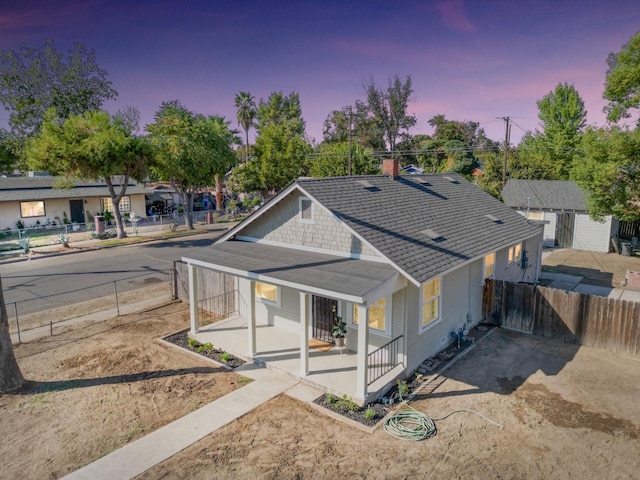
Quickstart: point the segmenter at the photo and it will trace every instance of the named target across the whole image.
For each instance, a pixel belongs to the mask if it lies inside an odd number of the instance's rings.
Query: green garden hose
[[[455,413],[460,413],[464,412],[476,414],[501,429],[505,428],[496,422],[473,410],[463,409],[453,411],[442,417],[438,418],[432,418],[425,414],[413,408],[404,401],[402,403],[409,409],[400,410],[387,417],[384,422],[384,430],[391,435],[402,440],[418,441],[430,438],[436,435],[437,431],[435,424],[436,421],[444,420]]]

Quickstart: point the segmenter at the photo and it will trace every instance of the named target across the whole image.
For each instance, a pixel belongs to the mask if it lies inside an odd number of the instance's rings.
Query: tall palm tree
[[[249,142],[248,133],[250,128],[255,126],[254,120],[256,117],[256,107],[255,98],[248,92],[240,91],[235,97],[235,106],[238,108],[237,113],[237,118],[238,124],[242,127],[245,132],[245,150],[246,148],[245,162],[249,162]]]

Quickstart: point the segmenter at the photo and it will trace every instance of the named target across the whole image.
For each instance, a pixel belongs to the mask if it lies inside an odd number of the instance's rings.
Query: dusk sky
[[[103,106],[112,113],[131,104],[141,111],[143,125],[153,122],[153,116],[162,101],[176,99],[197,113],[222,115],[235,124],[234,94],[249,90],[258,100],[275,91],[299,92],[308,136],[322,141],[322,125],[330,111],[364,99],[363,84],[372,77],[378,87],[386,87],[391,76],[412,76],[414,93],[409,109],[419,121],[411,133],[432,133],[427,120],[440,113],[449,119],[478,121],[492,140],[504,140],[504,122],[497,117],[511,116],[513,120],[511,143],[516,145],[524,132],[538,127],[536,102],[562,82],[573,84],[586,103],[588,124],[605,125],[602,94],[608,53],[619,50],[640,28],[640,2],[636,0],[475,1],[463,0],[278,1],[98,0],[2,0],[0,8],[0,50],[18,50],[21,44],[36,48],[48,37],[65,53],[75,40],[96,51],[98,64],[107,71],[119,98]],[[8,113],[0,111],[0,125],[6,126]]]

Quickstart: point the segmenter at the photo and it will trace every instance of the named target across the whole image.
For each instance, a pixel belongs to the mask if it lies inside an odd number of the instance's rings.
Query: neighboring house
[[[422,174],[424,173],[423,169],[417,166],[411,164],[400,168],[399,173],[402,174]]]
[[[483,282],[488,277],[512,281],[536,282],[539,274],[542,245],[541,229],[457,174],[410,175],[398,176],[398,163],[392,160],[384,160],[383,175],[341,177],[297,180],[239,225],[228,232],[212,246],[184,259],[189,268],[192,337],[288,372],[331,393],[350,396],[359,404],[370,402],[420,365],[424,360],[445,348],[460,329],[467,330],[481,321]],[[209,300],[201,297],[202,269],[225,273],[237,287],[235,317],[200,328],[199,317]],[[347,322],[346,351],[334,348],[325,353],[309,347],[309,341],[331,342],[332,310]],[[219,304],[222,295],[212,299]]]
[[[38,176],[34,177],[12,177],[0,178],[0,229],[15,229],[19,219],[26,228],[37,225],[62,224],[65,218],[70,222],[84,223],[88,222],[88,216],[106,210],[112,210],[112,205],[107,186],[104,182],[76,181],[71,189],[53,188],[58,177],[50,176]],[[120,212],[134,212],[136,216],[145,217],[145,195],[147,191],[133,180],[129,180],[126,193],[120,203]],[[118,185],[115,191],[120,191]]]
[[[584,191],[573,181],[539,180],[509,179],[503,189],[502,194],[504,203],[528,219],[534,221],[544,222],[544,246],[569,248],[592,251],[609,252],[612,238],[618,234],[619,222],[610,216],[604,217],[603,221],[596,221],[591,219],[587,210],[587,201]]]

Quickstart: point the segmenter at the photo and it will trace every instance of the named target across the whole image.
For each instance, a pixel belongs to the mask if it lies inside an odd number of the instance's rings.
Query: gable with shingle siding
[[[266,241],[273,244],[307,247],[323,250],[372,257],[380,257],[377,253],[351,233],[344,224],[335,218],[318,204],[313,205],[313,222],[301,222],[299,218],[299,198],[304,196],[297,190],[293,190],[290,194],[280,200],[267,211],[254,221],[235,233],[237,237]]]

